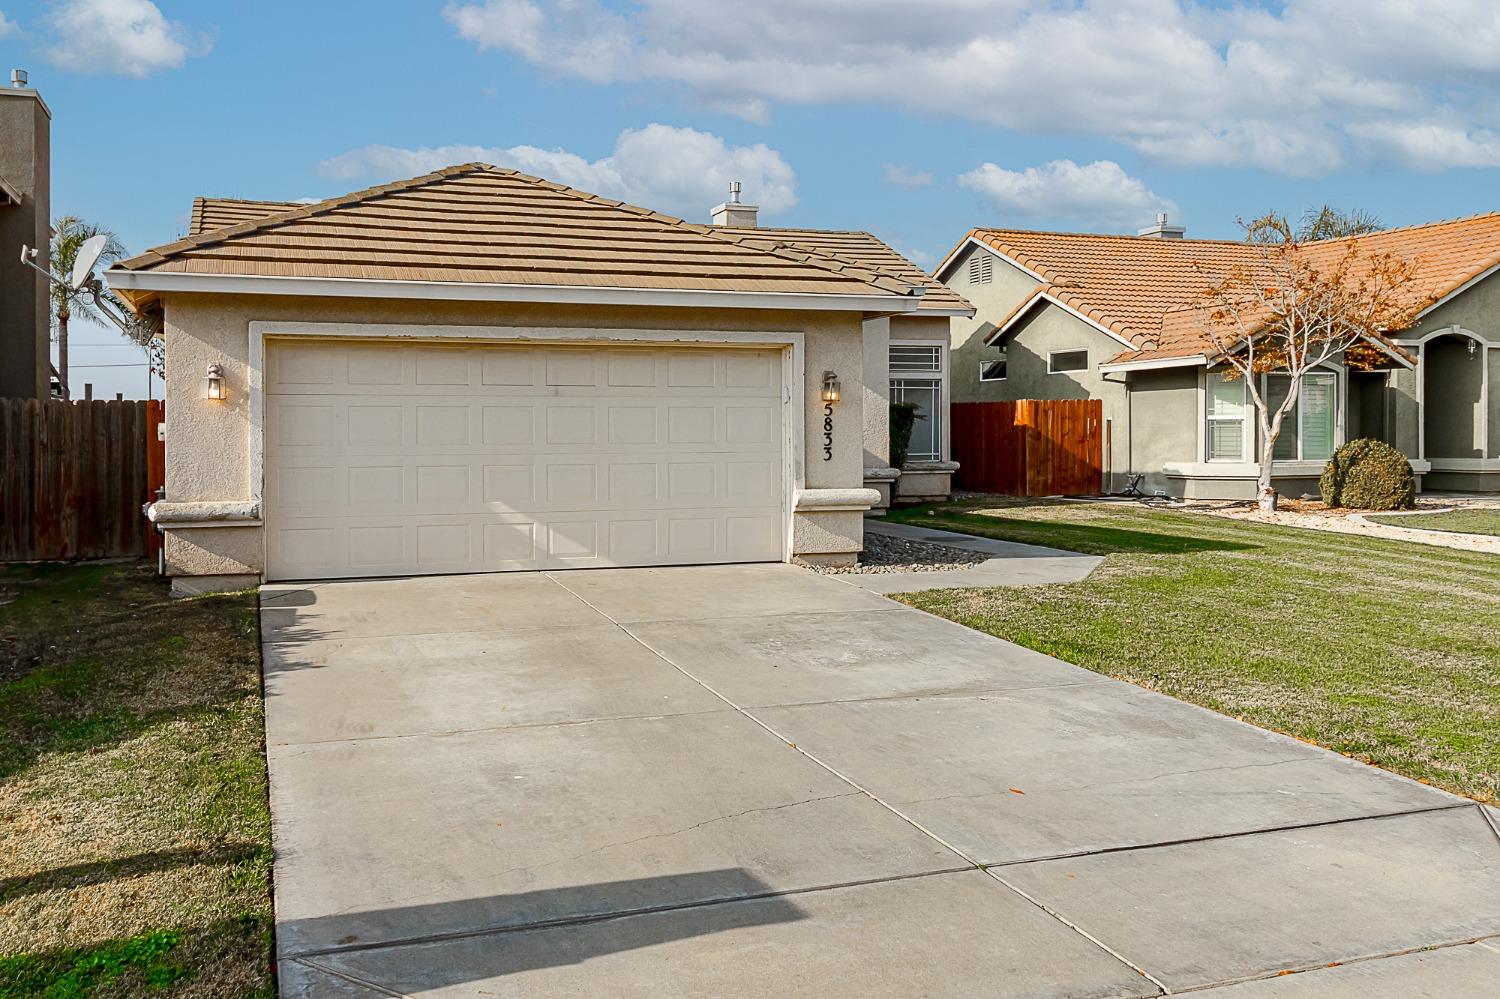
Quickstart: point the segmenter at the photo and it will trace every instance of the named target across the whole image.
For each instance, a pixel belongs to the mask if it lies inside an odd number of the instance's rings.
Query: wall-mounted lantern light
[[[825,403],[835,403],[839,401],[841,396],[841,389],[839,380],[835,372],[830,370],[824,372],[823,377],[821,397]]]
[[[225,384],[222,366],[216,363],[208,364],[204,384],[204,399],[216,401],[223,401],[226,397]]]

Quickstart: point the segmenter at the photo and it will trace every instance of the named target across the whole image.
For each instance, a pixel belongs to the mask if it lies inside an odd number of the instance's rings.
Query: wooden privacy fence
[[[159,537],[141,511],[164,480],[164,451],[156,430],[164,415],[161,401],[64,401],[25,399],[0,399],[0,562],[150,555],[158,549]]]
[[[951,430],[953,458],[959,463],[958,484],[963,489],[1020,496],[1083,495],[1099,493],[1102,487],[1105,428],[1101,400],[1025,400],[1010,402],[955,403],[951,407]]]

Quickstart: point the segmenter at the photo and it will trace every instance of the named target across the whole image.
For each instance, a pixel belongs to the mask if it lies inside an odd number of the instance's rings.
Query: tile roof
[[[760,233],[795,246],[824,252],[880,270],[900,280],[925,286],[927,290],[920,301],[917,311],[936,310],[974,312],[973,306],[953,289],[941,283],[887,244],[868,232],[807,229],[803,228],[760,228],[750,229],[730,228],[725,231],[745,234]]]
[[[1113,333],[1126,349],[1113,362],[1193,356],[1212,348],[1197,325],[1195,310],[1211,283],[1240,266],[1252,266],[1260,259],[1258,247],[1243,242],[1212,240],[1163,240],[1124,236],[976,228],[967,235],[1037,274],[1044,283],[997,324],[1001,329],[1042,297],[1050,297]],[[1387,230],[1354,238],[1364,258],[1387,253],[1411,261],[1415,273],[1406,288],[1410,303],[1420,310],[1500,263],[1500,213],[1489,214]],[[1345,250],[1346,239],[1308,244],[1311,252],[1333,260]]]
[[[189,228],[189,235],[196,235],[203,232],[263,218],[302,207],[306,203],[222,198],[210,198],[200,197],[194,199]]]
[[[194,207],[194,234],[116,264],[122,270],[167,273],[582,287],[872,296],[920,296],[923,287],[864,264],[750,233],[729,233],[583,192],[511,170],[474,162],[308,205],[201,199]]]

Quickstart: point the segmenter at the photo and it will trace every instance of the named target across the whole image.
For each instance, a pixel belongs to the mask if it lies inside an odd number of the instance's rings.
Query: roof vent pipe
[[[11,86],[16,89],[22,89],[27,87],[28,79],[28,74],[26,70],[18,68],[13,68],[11,72]]]
[[[1178,225],[1169,225],[1168,220],[1168,214],[1160,211],[1157,215],[1155,225],[1138,230],[1138,236],[1142,238],[1161,239],[1182,239],[1185,235],[1185,227]]]
[[[741,202],[741,183],[733,180],[730,184],[728,200],[712,209],[711,220],[714,226],[733,228],[755,228],[757,224],[758,206]]]

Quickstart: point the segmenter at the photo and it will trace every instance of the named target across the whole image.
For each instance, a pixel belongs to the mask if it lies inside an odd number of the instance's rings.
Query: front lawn
[[[1025,588],[942,590],[900,595],[898,599],[969,626],[1095,670],[1274,729],[1481,800],[1500,798],[1500,557],[1416,544],[1264,525],[1123,503],[973,502],[895,510],[891,520],[1107,556],[1105,562],[1083,583]]]
[[[270,827],[267,804],[255,597],[253,593],[174,601],[146,563],[0,567],[0,996],[64,998],[149,995],[269,999],[274,993],[271,975]]]
[[[1500,508],[1470,508],[1430,514],[1388,515],[1368,515],[1366,519],[1389,526],[1482,535],[1500,536]]]

